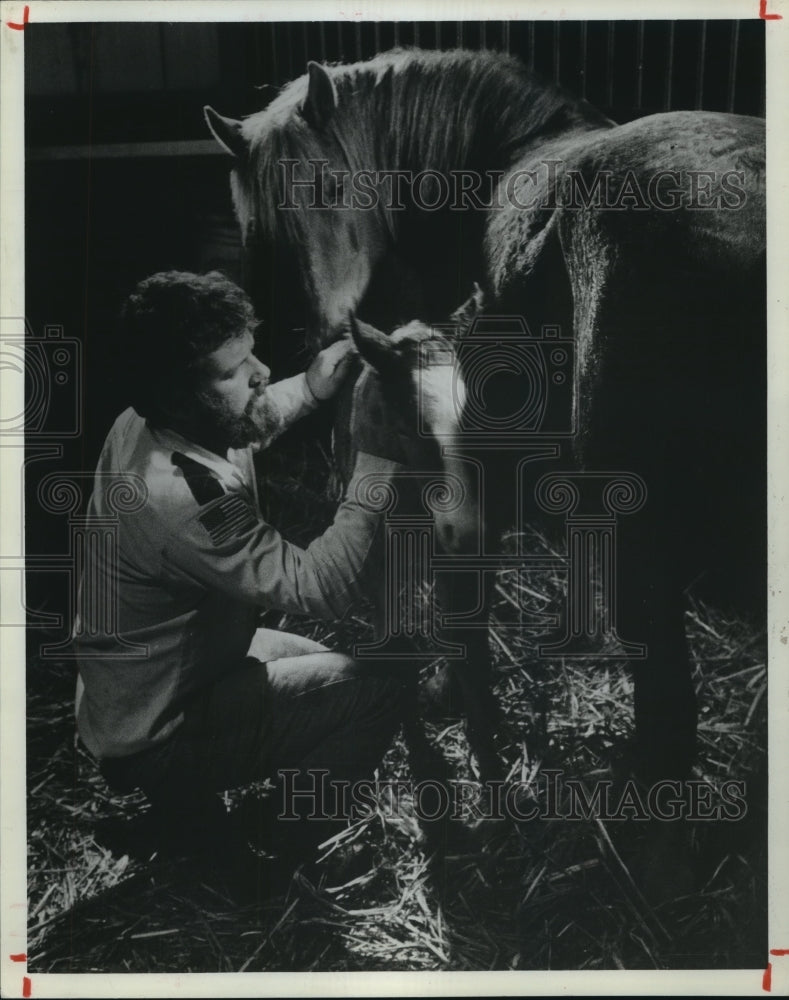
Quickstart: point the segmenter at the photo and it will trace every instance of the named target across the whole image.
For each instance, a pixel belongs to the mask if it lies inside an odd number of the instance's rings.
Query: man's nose
[[[257,359],[255,359],[256,367],[251,377],[250,383],[253,388],[262,390],[266,388],[270,380],[271,371],[268,367]]]

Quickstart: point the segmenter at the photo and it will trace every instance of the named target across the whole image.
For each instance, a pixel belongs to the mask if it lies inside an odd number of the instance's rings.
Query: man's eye
[[[250,365],[253,361],[253,354],[251,353],[241,362],[235,367],[222,375],[222,380],[228,380],[233,378],[242,373],[246,366]]]

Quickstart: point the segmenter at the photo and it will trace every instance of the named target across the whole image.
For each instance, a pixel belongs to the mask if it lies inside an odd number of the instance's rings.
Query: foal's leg
[[[442,785],[446,791],[446,799],[450,802],[450,768],[444,756],[427,737],[421,715],[419,701],[419,676],[418,659],[409,660],[408,653],[414,651],[413,643],[401,635],[397,647],[390,645],[390,652],[403,653],[403,658],[389,660],[383,669],[399,677],[401,685],[402,729],[412,782],[414,788],[425,782]],[[448,815],[440,815],[434,820],[426,820],[420,816],[420,825],[426,839],[428,852],[438,857],[446,848],[449,838]],[[379,574],[378,579],[369,581],[371,592],[375,594],[373,617],[375,638],[378,642],[388,635],[387,628],[386,611],[387,583],[385,578]],[[380,666],[381,661],[372,661]],[[358,662],[365,663],[361,657]]]
[[[466,647],[463,658],[453,659],[432,679],[430,695],[439,696],[447,707],[460,707],[466,715],[468,741],[476,756],[482,781],[493,780],[500,777],[502,768],[496,748],[495,739],[499,722],[499,707],[492,690],[492,661],[489,642],[488,615],[491,596],[495,581],[492,574],[486,574],[483,581],[469,573],[460,573],[450,577],[445,574],[437,586],[439,603],[444,614],[466,611],[481,602],[482,608],[475,629],[449,625],[441,630],[441,640]]]

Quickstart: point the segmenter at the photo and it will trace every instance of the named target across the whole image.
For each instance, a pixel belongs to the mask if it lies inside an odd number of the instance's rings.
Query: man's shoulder
[[[192,537],[202,546],[208,545],[209,538],[213,546],[218,546],[239,535],[247,532],[258,523],[258,515],[249,498],[229,489],[215,469],[195,456],[176,449],[157,456],[157,464],[164,460],[165,466],[159,468],[153,479],[151,504],[159,522],[168,533],[178,534],[184,538]]]
[[[187,450],[167,431],[153,428],[130,407],[117,418],[107,437],[100,465],[113,474],[136,476],[144,482],[147,495],[146,509],[166,522],[176,525],[196,515],[204,504],[222,496],[224,491],[219,481],[209,468],[183,453]]]

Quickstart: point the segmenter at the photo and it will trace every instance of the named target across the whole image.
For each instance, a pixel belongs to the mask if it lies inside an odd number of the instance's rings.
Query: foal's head
[[[383,420],[394,435],[406,439],[410,470],[424,477],[427,506],[433,511],[438,542],[445,551],[454,552],[471,550],[480,537],[478,484],[474,467],[455,456],[460,440],[462,414],[466,399],[466,389],[451,337],[418,321],[413,321],[388,336],[373,327],[351,318],[351,330],[359,352],[368,365],[365,405],[369,419]]]

